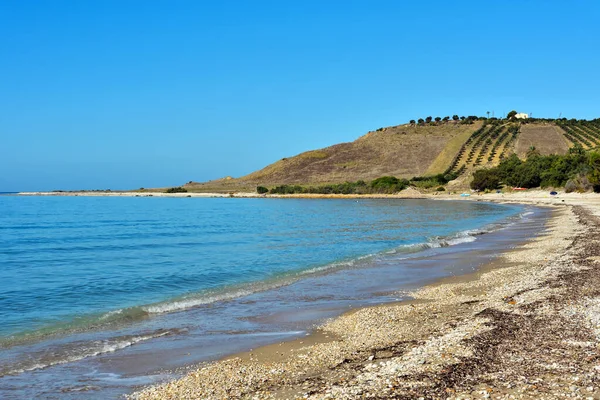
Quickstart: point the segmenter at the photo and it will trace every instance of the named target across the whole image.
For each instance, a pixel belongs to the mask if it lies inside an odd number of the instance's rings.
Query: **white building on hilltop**
[[[529,118],[528,114],[526,113],[517,113],[514,117],[514,118],[519,119],[525,119]]]

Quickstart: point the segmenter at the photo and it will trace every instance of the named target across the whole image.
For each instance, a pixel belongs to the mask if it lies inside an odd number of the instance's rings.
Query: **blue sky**
[[[345,141],[351,141],[370,130],[428,116],[481,115],[493,110],[497,116],[514,109],[541,117],[563,116],[581,118],[600,118],[600,53],[599,1],[488,1],[217,1],[47,1],[6,0],[0,6],[0,191],[71,189],[160,187],[246,174],[283,157]]]

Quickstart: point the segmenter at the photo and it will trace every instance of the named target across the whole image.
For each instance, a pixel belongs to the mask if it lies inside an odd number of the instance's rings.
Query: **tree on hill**
[[[450,118],[449,116],[445,116],[442,120],[445,122],[448,122]]]
[[[411,121],[410,119],[410,124],[413,125],[414,125],[416,121],[413,119]]]
[[[429,117],[426,117],[425,121],[426,123],[430,123],[432,121],[432,117],[431,116],[427,116]]]
[[[459,116],[455,114],[455,115],[452,116],[452,118],[454,121],[458,121],[459,120]]]
[[[441,120],[441,117],[437,116],[439,117],[435,117],[435,121],[438,122],[442,121]]]
[[[526,154],[526,158],[535,157],[540,155],[539,149],[538,151],[535,146],[530,146]]]
[[[507,119],[511,119],[514,118],[517,113],[517,111],[513,110],[511,111],[507,114]]]
[[[580,143],[576,143],[573,147],[568,150],[568,153],[572,155],[579,155],[581,156],[585,154],[585,150],[584,149]]]
[[[419,118],[418,120],[418,124],[421,125],[425,122],[422,118]]]
[[[465,120],[465,116],[461,116],[460,119],[460,120],[464,121]]]

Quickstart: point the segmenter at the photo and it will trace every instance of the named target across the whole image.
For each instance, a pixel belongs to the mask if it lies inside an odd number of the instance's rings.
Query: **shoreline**
[[[244,350],[303,336],[326,318],[335,317],[352,308],[379,303],[394,302],[404,297],[403,290],[411,290],[434,281],[440,277],[470,271],[503,249],[506,240],[515,245],[537,232],[548,216],[548,211],[526,207],[499,207],[488,204],[435,203],[413,200],[407,203],[389,200],[364,200],[365,206],[383,208],[384,218],[396,211],[425,207],[440,210],[431,214],[442,217],[447,212],[469,212],[489,214],[489,218],[480,221],[474,214],[468,218],[472,223],[453,217],[446,236],[433,236],[411,249],[377,253],[389,261],[364,264],[355,257],[343,268],[336,268],[337,261],[332,268],[312,268],[314,276],[301,275],[301,279],[280,289],[276,287],[227,301],[218,301],[215,305],[192,307],[182,313],[174,312],[122,325],[127,328],[136,327],[123,332],[139,337],[162,335],[166,329],[175,334],[159,339],[143,340],[122,350],[85,358],[62,367],[53,367],[44,372],[27,372],[5,380],[25,389],[34,384],[44,390],[37,377],[54,381],[52,392],[81,390],[84,398],[104,395],[109,399],[138,390],[139,385],[149,385],[179,377],[188,366],[218,359]],[[65,336],[66,341],[53,349],[57,356],[39,363],[32,359],[27,365],[43,367],[47,362],[65,358],[66,350],[72,355],[81,354],[80,348],[97,348],[102,345],[92,341],[97,336],[92,328],[73,352],[67,344],[76,336]],[[339,206],[356,210],[354,201],[339,204],[325,201],[315,205],[336,212]],[[81,373],[92,369],[97,371],[85,386],[81,384]],[[262,202],[244,202],[247,209],[276,206]],[[200,206],[176,201],[179,211]],[[120,320],[139,314],[126,311],[117,314]],[[129,338],[120,334],[112,343],[127,343]],[[397,231],[401,223],[412,220],[403,218],[391,227]],[[112,383],[104,378],[105,373],[115,373]],[[374,224],[364,235],[371,235],[379,228]],[[107,326],[105,339],[114,337],[112,330]],[[146,206],[148,211],[159,207],[150,201]],[[53,204],[71,204],[56,199]],[[32,202],[45,204],[43,197]],[[361,268],[358,264],[373,266],[377,268]],[[84,198],[74,203],[88,204]],[[217,206],[224,203],[214,201],[209,203]],[[408,259],[404,261],[390,262],[397,258]],[[410,218],[426,221],[418,215]],[[52,347],[52,339],[43,346]],[[288,206],[285,201],[279,201],[280,206]],[[138,202],[129,200],[127,207]],[[25,199],[12,199],[17,203]],[[67,367],[71,374],[63,373]],[[458,258],[465,262],[454,262]],[[224,318],[213,318],[219,314]]]
[[[285,195],[277,194],[260,194],[252,192],[212,193],[185,192],[181,193],[149,192],[89,192],[85,191],[77,192],[24,192],[12,193],[12,195],[31,197],[39,196],[46,197],[149,197],[182,198],[265,198],[278,199],[282,198],[311,199],[390,199],[398,198],[409,199],[419,199],[431,197],[430,195],[422,194],[416,190],[406,190],[396,194],[289,194]]]
[[[553,215],[548,222],[549,231],[503,254],[474,273],[443,279],[414,292],[412,301],[359,308],[325,323],[309,337],[262,347],[253,351],[237,354],[209,364],[177,380],[145,388],[129,397],[141,399],[168,398],[310,398],[317,399],[340,398],[358,398],[369,393],[381,398],[444,397],[453,398],[459,395],[486,397],[491,393],[522,396],[533,386],[522,379],[508,383],[498,382],[482,389],[483,378],[471,379],[469,385],[456,383],[456,377],[447,376],[450,372],[473,367],[473,359],[497,347],[499,343],[482,343],[481,337],[493,342],[491,332],[501,329],[493,323],[503,313],[521,316],[526,309],[557,294],[556,288],[539,288],[543,282],[561,273],[578,272],[573,262],[577,257],[577,250],[573,250],[573,238],[590,233],[578,219],[582,215],[598,214],[600,202],[597,195],[567,195],[552,197],[542,192],[515,195],[477,196],[460,200],[537,204],[554,207]],[[593,393],[599,388],[590,385],[591,380],[578,378],[577,391]],[[586,331],[579,318],[575,321],[578,331]],[[434,196],[441,200],[455,200],[454,196]],[[479,340],[480,348],[463,344]],[[589,318],[600,318],[600,309]],[[579,203],[575,208],[564,204]],[[588,336],[593,337],[593,330],[588,329]],[[578,312],[585,318],[586,310]],[[533,342],[539,332],[533,332]]]
[[[551,205],[557,205],[567,200],[586,203],[595,199],[600,200],[600,194],[592,193],[566,193],[560,190],[556,196],[551,196],[547,190],[532,189],[522,192],[509,191],[500,193],[471,193],[465,197],[458,193],[435,192],[429,193],[422,193],[412,187],[398,193],[392,194],[290,194],[283,195],[279,194],[259,194],[255,192],[207,193],[192,192],[180,193],[150,192],[104,192],[84,191],[62,192],[24,192],[10,193],[13,195],[29,197],[36,196],[76,197],[144,197],[189,198],[231,198],[298,199],[423,199],[446,200],[477,201],[484,201],[506,203]]]

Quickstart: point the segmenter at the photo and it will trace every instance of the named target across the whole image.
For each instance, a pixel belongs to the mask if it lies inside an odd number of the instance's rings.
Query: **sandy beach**
[[[467,201],[493,201],[531,203],[552,207],[553,214],[545,232],[528,242],[506,252],[473,274],[447,279],[413,292],[414,301],[359,309],[327,322],[305,339],[272,345],[196,368],[179,380],[143,389],[130,397],[137,399],[298,399],[354,399],[363,398],[394,399],[441,398],[456,399],[479,398],[600,398],[600,248],[600,196],[592,194],[560,194],[554,198],[545,192],[528,192],[510,195],[496,194],[461,198]],[[454,199],[458,197],[445,195],[435,198]]]
[[[155,191],[138,192],[118,191],[107,192],[105,191],[65,191],[43,192],[21,192],[17,195],[24,196],[76,197],[148,197],[171,198],[309,198],[317,199],[330,198],[370,198],[374,199],[379,198],[425,198],[430,196],[421,193],[416,190],[410,188],[396,194],[379,194],[357,195],[329,194],[291,194],[287,195],[271,194],[259,194],[255,192],[208,193],[200,192],[170,193]]]

